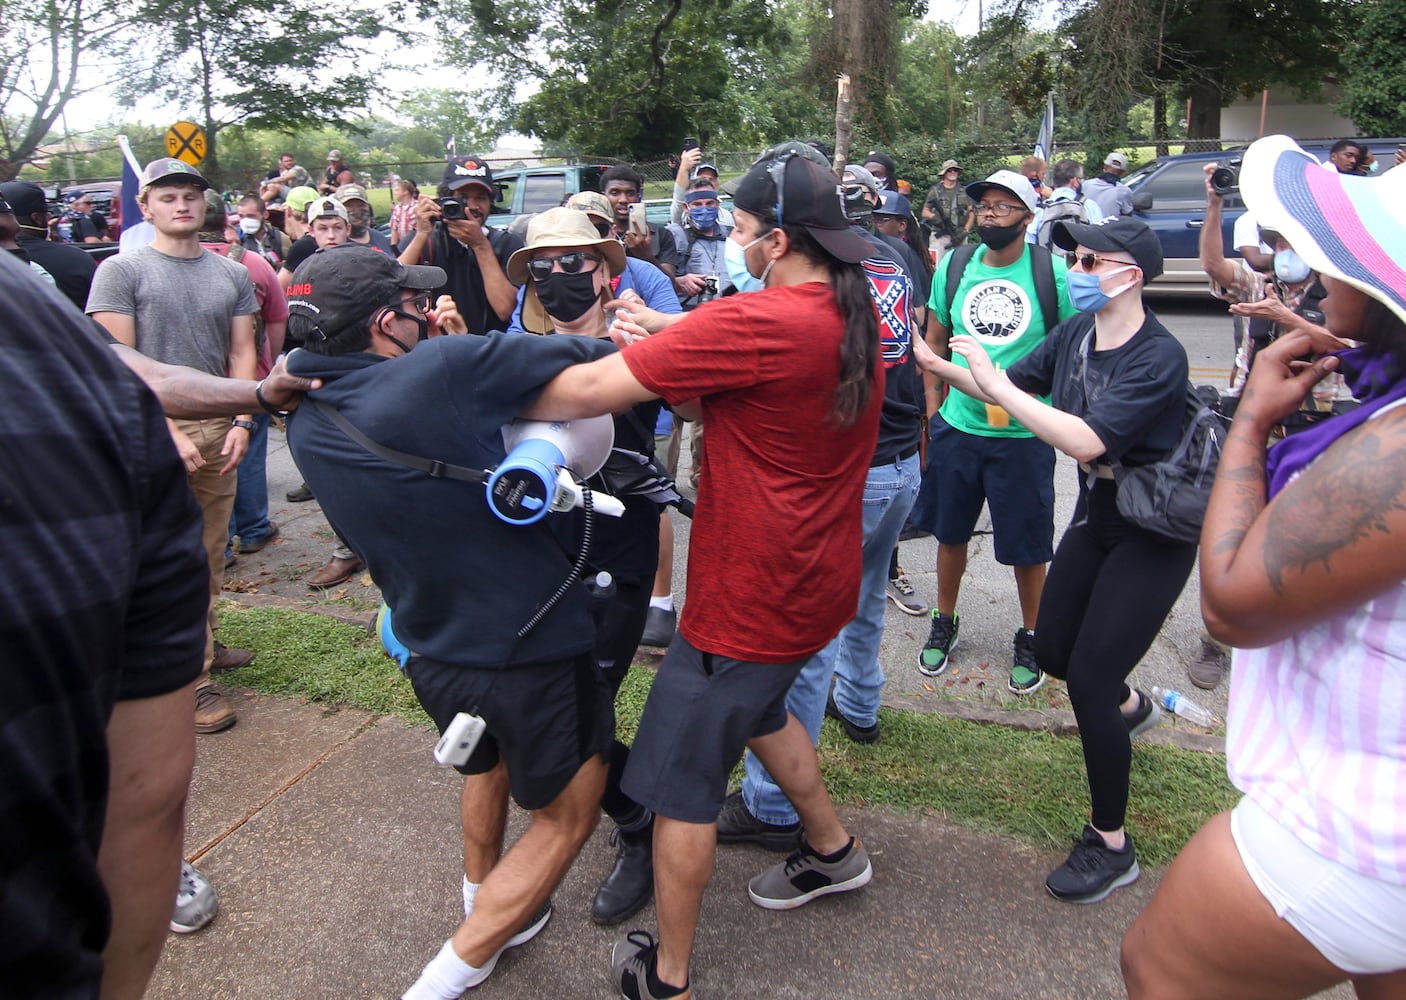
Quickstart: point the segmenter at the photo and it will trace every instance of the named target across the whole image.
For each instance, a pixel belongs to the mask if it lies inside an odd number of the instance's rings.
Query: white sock
[[[462,892],[463,891],[464,914],[466,919],[471,914],[480,884],[470,882],[465,874],[463,878]]]
[[[666,611],[674,611],[674,605],[672,593],[662,596],[652,596],[649,603],[650,608],[657,608]]]
[[[465,990],[486,978],[484,971],[469,965],[461,960],[454,951],[451,941],[446,941],[436,957],[425,967],[417,981],[402,994],[401,1000],[457,1000]]]

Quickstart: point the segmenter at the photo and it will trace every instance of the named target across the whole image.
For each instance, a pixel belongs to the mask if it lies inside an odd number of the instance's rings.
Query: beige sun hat
[[[525,245],[512,254],[507,264],[507,276],[514,284],[525,285],[521,319],[524,329],[533,333],[550,333],[555,327],[538,299],[534,282],[530,281],[527,266],[536,250],[555,247],[589,247],[603,256],[612,278],[622,273],[626,265],[626,254],[623,246],[612,237],[600,237],[586,212],[573,208],[560,207],[544,211],[533,217],[528,226]],[[613,296],[609,285],[601,293],[602,305]]]

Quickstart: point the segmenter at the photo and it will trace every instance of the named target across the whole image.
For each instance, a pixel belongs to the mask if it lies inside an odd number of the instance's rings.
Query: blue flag
[[[140,183],[140,169],[125,135],[119,135],[116,140],[123,155],[121,201],[120,214],[124,231],[144,220],[137,200]]]
[[[1047,97],[1047,107],[1041,123],[1033,154],[1048,164],[1052,161],[1054,153],[1054,121],[1055,117],[1053,96],[1051,92]]]

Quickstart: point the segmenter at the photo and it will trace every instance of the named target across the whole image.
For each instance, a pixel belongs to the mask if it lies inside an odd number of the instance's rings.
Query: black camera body
[[[1239,172],[1242,162],[1242,158],[1235,158],[1227,163],[1216,167],[1211,174],[1210,185],[1213,191],[1222,197],[1237,193],[1239,189]]]
[[[436,204],[441,208],[441,220],[448,221],[466,220],[465,206],[457,199],[451,197],[436,199]]]
[[[715,275],[706,275],[705,282],[704,294],[710,297],[718,295],[718,277]]]

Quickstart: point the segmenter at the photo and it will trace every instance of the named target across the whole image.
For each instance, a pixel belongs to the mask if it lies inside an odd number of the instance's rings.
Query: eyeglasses
[[[1013,213],[1028,211],[1024,205],[1014,205],[1007,203],[977,203],[974,208],[976,215],[987,215],[997,218],[1003,218]]]
[[[432,293],[428,292],[423,293],[397,300],[395,304],[397,306],[413,305],[421,314],[427,314],[432,304]]]
[[[1081,265],[1085,271],[1092,271],[1099,262],[1127,266],[1137,266],[1135,262],[1102,257],[1089,252],[1081,254],[1075,251],[1067,251],[1064,256],[1067,266],[1072,269],[1077,265]]]
[[[597,265],[604,259],[600,255],[583,251],[571,251],[554,257],[538,257],[527,262],[527,270],[534,280],[544,280],[550,276],[554,268],[554,264],[559,264],[562,272],[571,276],[586,270],[586,261],[594,261]]]

